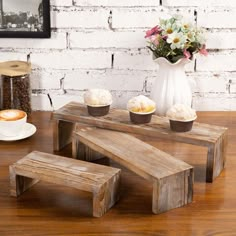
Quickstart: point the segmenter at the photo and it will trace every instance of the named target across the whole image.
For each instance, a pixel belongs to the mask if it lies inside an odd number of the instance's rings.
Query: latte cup
[[[0,134],[6,136],[11,137],[19,135],[23,130],[25,123],[26,125],[27,119],[27,115],[24,111],[20,110],[13,109],[9,109],[7,110],[1,110],[0,113]]]

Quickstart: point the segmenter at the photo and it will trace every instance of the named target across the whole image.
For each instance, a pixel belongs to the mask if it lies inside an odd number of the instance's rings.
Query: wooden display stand
[[[155,148],[130,135],[124,133],[91,127],[83,128],[77,126],[73,136],[73,157],[78,158],[85,158],[82,160],[87,160],[87,155],[78,155],[81,143],[93,150],[100,153],[113,160],[144,178],[153,183],[153,188],[152,207],[153,213],[158,214],[174,208],[180,207],[192,202],[193,192],[193,167],[180,160],[175,159],[170,155]]]
[[[16,197],[20,195],[40,180],[67,186],[93,193],[93,216],[100,217],[115,204],[119,197],[120,169],[100,165],[82,161],[66,158],[59,156],[34,151],[9,167],[10,173],[10,195]]]
[[[172,132],[169,127],[169,121],[165,118],[153,115],[151,123],[140,125],[135,125],[130,122],[128,111],[124,110],[114,109],[111,110],[108,115],[101,117],[93,117],[88,114],[86,106],[83,104],[72,102],[53,113],[54,125],[54,150],[59,150],[70,142],[71,142],[72,133],[76,122],[94,126],[101,128],[124,132],[127,133],[139,134],[154,137],[167,139],[199,146],[206,146],[208,150],[206,168],[206,182],[212,182],[221,172],[225,165],[226,157],[227,135],[227,129],[228,128],[194,122],[193,128],[191,131],[183,133]]]

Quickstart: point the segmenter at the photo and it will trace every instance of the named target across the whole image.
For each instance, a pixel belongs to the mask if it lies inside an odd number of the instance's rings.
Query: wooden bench
[[[10,175],[10,195],[16,197],[20,195],[40,180],[62,185],[67,186],[93,193],[93,216],[98,217],[102,216],[107,210],[113,206],[118,199],[119,195],[120,171],[119,169],[109,167],[63,157],[45,153],[34,151],[18,161],[9,167]]]
[[[54,112],[53,116],[54,124],[54,150],[59,150],[69,143],[71,141],[72,133],[75,123],[78,122],[102,128],[119,131],[127,133],[139,134],[153,137],[166,139],[200,146],[204,146],[208,148],[208,151],[206,165],[206,182],[212,182],[221,172],[225,165],[226,157],[227,135],[227,128],[218,126],[205,124],[194,122],[193,129],[189,132],[181,133],[177,133],[170,130],[168,119],[154,115],[153,115],[151,123],[140,125],[135,125],[130,122],[128,111],[116,109],[111,109],[108,115],[101,117],[93,117],[88,114],[86,106],[83,104],[72,102]]]
[[[96,128],[91,127],[81,128],[78,126],[74,132],[73,141],[73,158],[82,158],[87,156],[78,156],[79,150],[82,144],[97,152],[101,153],[107,157],[112,159],[120,164],[153,183],[153,194],[152,207],[153,213],[158,214],[174,208],[180,207],[192,201],[193,191],[193,167],[181,161],[174,158],[168,154],[163,152],[144,142],[130,135],[119,132]]]

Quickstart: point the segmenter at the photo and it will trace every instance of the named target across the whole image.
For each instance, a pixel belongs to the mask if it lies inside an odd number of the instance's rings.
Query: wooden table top
[[[81,191],[54,184],[42,182],[36,185],[17,199],[10,197],[9,192],[9,174],[8,169],[9,165],[15,162],[30,152],[36,150],[44,152],[53,153],[53,138],[51,112],[34,112],[28,120],[37,127],[37,132],[30,138],[13,142],[0,141],[0,236],[6,236],[19,235],[23,236],[50,235],[107,235],[179,235],[183,236],[196,235],[235,235],[236,229],[236,190],[235,186],[236,182],[236,112],[198,112],[198,122],[228,127],[229,135],[226,167],[220,176],[215,179],[214,183],[205,183],[205,166],[207,148],[147,137],[138,137],[152,145],[194,166],[195,170],[194,196],[192,204],[158,215],[151,214],[152,184],[115,163],[111,161],[111,166],[122,168],[122,184],[120,201],[107,213],[102,217],[98,219],[92,217],[92,211],[91,194]],[[57,154],[71,157],[71,149],[70,145]],[[104,164],[107,160],[98,160]]]

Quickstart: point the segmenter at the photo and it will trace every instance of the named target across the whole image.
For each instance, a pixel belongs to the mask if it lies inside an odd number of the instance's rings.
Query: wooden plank
[[[175,159],[170,155],[161,151],[146,143],[130,135],[124,133],[91,127],[82,128],[77,125],[73,138],[78,140],[93,150],[102,154],[112,159],[144,178],[153,182],[153,213],[158,214],[174,208],[182,206],[192,201],[193,189],[193,167],[180,160]]]
[[[53,118],[56,119],[73,122],[79,122],[84,123],[95,126],[100,128],[104,128],[119,131],[132,133],[151,136],[151,137],[164,138],[181,142],[198,145],[205,146],[216,142],[221,135],[228,129],[223,127],[205,124],[194,122],[193,128],[190,132],[179,133],[171,131],[169,127],[169,123],[168,119],[164,117],[160,117],[153,115],[151,122],[147,124],[137,125],[131,123],[129,119],[129,115],[128,111],[124,110],[116,109],[111,109],[108,115],[101,117],[93,117],[88,114],[86,106],[82,104],[74,102],[71,102],[53,113]]]
[[[180,160],[176,159],[170,155],[130,135],[121,132],[117,132],[103,129],[89,127],[87,128],[82,128],[76,129],[75,133],[78,135],[78,139],[87,146],[96,151],[118,162],[129,169],[146,179],[151,180],[158,178],[159,179],[163,178],[167,176],[172,175],[187,169],[191,169],[192,167],[186,163]]]
[[[72,157],[76,159],[79,159],[85,161],[94,161],[99,159],[104,158],[104,155],[98,152],[97,152],[85,145],[76,138],[75,137],[74,138],[75,134],[73,134],[72,143]]]
[[[10,195],[13,196],[17,197],[27,190],[39,181],[38,179],[34,179],[27,177],[18,175],[15,173],[15,169],[11,166],[9,166],[10,180]]]
[[[72,133],[74,129],[74,125],[73,123],[61,120],[54,120],[53,123],[53,138],[54,144],[53,142],[54,150],[57,151],[58,151],[64,147],[71,142],[72,134]]]
[[[154,181],[153,184],[153,198],[152,203],[153,201],[152,208],[153,212],[156,214],[175,208],[183,206],[191,202],[192,201],[193,193],[193,170],[186,170],[174,175],[171,175],[165,178],[158,181]]]
[[[39,180],[71,187],[93,193],[93,214],[96,218],[102,215],[119,199],[119,193],[120,171],[119,169],[76,160],[50,154],[34,151],[23,158],[14,164],[10,166],[10,183],[11,187],[10,189],[11,196],[18,196],[33,185]]]

